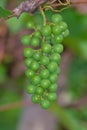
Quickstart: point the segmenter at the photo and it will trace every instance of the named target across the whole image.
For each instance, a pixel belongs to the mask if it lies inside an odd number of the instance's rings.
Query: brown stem
[[[87,1],[76,1],[76,2],[70,2],[71,7],[72,5],[77,5],[77,4],[87,4]],[[50,3],[50,5],[55,8],[55,7],[58,7],[61,6],[60,3]],[[66,5],[63,5],[66,6]],[[64,3],[65,4],[65,3]]]
[[[60,3],[59,4],[57,0],[27,0],[27,1],[20,3],[20,5],[12,11],[14,13],[11,15],[6,19],[5,20],[9,19],[8,18],[14,17],[18,17],[22,14],[20,13],[27,12],[32,13],[33,12],[41,5],[45,3],[48,3],[46,4],[53,7],[53,8],[61,6]],[[78,1],[74,2],[70,2],[71,7],[72,5],[81,4],[86,4],[87,2],[87,1]],[[2,20],[1,18],[0,20]],[[55,3],[56,2],[58,3]]]
[[[48,0],[31,0],[27,1],[29,0],[26,1],[21,3],[18,7],[13,10],[13,12],[15,15],[15,16],[19,17],[20,16],[22,12],[27,12],[31,13],[35,11],[35,9],[39,8],[38,7],[46,2],[50,1]]]

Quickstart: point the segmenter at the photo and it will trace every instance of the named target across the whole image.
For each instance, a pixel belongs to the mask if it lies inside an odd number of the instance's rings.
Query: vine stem
[[[46,3],[47,7],[48,6],[56,7],[61,6],[61,4],[59,3],[54,3],[58,1],[57,0],[53,0],[49,2],[49,0],[27,0],[27,1],[20,3],[18,7],[14,9],[13,8],[12,15],[11,15],[7,18],[16,17],[18,18],[21,14],[21,13],[25,12],[29,12],[30,13],[34,12],[34,10],[43,4]],[[83,1],[79,1],[71,2],[70,1],[69,6],[83,4],[87,4],[87,0]],[[65,6],[66,5],[66,1],[64,4],[63,2],[62,6]],[[0,20],[3,20],[2,17]],[[6,20],[8,19],[3,19]]]
[[[40,5],[39,9],[43,17],[44,23],[43,23],[45,27],[46,23],[46,17],[42,7]]]
[[[81,1],[83,2],[76,1],[78,2],[70,2],[69,6],[82,4],[87,4],[87,1]],[[56,3],[52,3],[51,6],[53,7],[55,7],[62,6],[58,3],[54,4]],[[66,6],[66,4],[65,2],[63,6]]]

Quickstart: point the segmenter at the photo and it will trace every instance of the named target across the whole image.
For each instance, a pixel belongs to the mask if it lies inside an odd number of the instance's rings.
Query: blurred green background
[[[87,130],[87,77],[87,14],[82,14],[75,8],[69,8],[59,13],[63,16],[64,19],[67,23],[70,31],[70,35],[65,39],[63,43],[65,48],[62,57],[63,60],[65,60],[63,70],[65,73],[61,74],[63,75],[67,78],[62,77],[62,83],[65,79],[67,83],[62,85],[59,82],[58,98],[61,94],[63,98],[68,98],[67,101],[62,104],[62,109],[58,106],[54,105],[52,111],[53,112],[61,119],[57,126],[55,130]],[[20,42],[20,37],[25,33],[27,33],[27,30],[25,29],[25,25],[27,21],[31,19],[32,16],[28,15],[30,14],[23,13],[20,17],[19,19],[15,18],[10,19],[5,22],[0,22],[0,107],[9,103],[19,102],[19,101],[23,100],[24,94],[24,90],[26,80],[24,75],[24,71],[25,69],[23,64],[23,60],[22,53],[23,47]],[[16,130],[22,110],[20,106],[19,108],[14,109],[10,109],[4,110],[0,109],[0,130]],[[0,0],[0,6],[5,8],[12,9],[21,2],[21,0],[17,0],[13,1],[9,0]],[[38,21],[42,23],[42,19],[41,15],[37,12],[34,16],[34,20],[38,25]],[[47,10],[46,14],[49,19],[51,18],[52,12]],[[68,123],[69,119],[71,122],[71,124]],[[60,97],[60,103],[62,102]],[[75,128],[72,126],[75,125]],[[61,65],[62,67],[62,63],[61,61]],[[63,91],[64,95],[62,93]],[[68,61],[67,59],[68,56]]]

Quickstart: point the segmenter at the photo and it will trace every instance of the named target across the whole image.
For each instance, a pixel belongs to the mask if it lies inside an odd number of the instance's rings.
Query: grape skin
[[[25,65],[27,68],[25,72],[26,77],[29,79],[30,83],[26,86],[26,90],[28,94],[32,94],[31,99],[31,101],[35,104],[40,104],[41,108],[46,109],[50,108],[50,107],[52,103],[53,102],[57,100],[57,96],[56,91],[58,87],[56,83],[60,72],[60,66],[59,66],[61,59],[61,53],[62,53],[64,48],[63,47],[62,43],[63,39],[69,35],[69,32],[67,24],[63,21],[63,19],[61,15],[55,13],[52,17],[50,23],[48,21],[46,24],[41,27],[41,31],[40,29],[37,25],[35,28],[35,24],[31,21],[26,24],[27,29],[34,29],[34,33],[33,33],[29,36],[30,35],[26,35],[22,36],[21,41],[23,45],[32,45],[32,49],[31,47],[27,47],[24,49],[24,53],[25,61],[24,60]]]

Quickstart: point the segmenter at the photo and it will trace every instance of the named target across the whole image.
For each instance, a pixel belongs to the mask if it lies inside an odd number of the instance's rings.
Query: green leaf
[[[81,124],[79,120],[77,120],[75,116],[73,115],[75,114],[72,114],[67,110],[61,107],[57,104],[53,104],[52,108],[51,106],[51,110],[56,116],[56,118],[57,116],[59,120],[64,127],[68,130],[86,130],[86,129],[83,124]]]
[[[11,12],[9,10],[3,9],[1,6],[0,8],[0,18],[5,18],[9,16],[10,14],[11,16]]]

